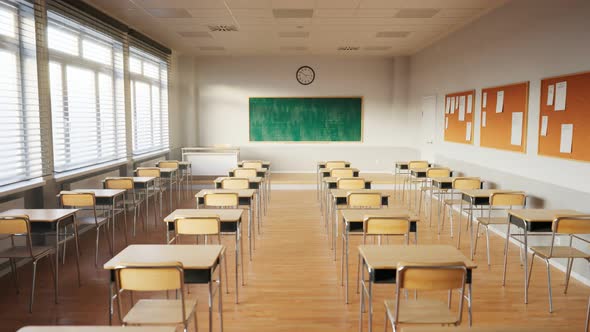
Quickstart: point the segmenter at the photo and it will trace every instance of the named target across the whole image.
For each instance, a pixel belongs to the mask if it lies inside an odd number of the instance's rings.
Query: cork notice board
[[[469,90],[445,95],[445,123],[443,124],[444,128],[444,141],[453,142],[467,144],[473,144],[474,118],[475,90]]]
[[[514,84],[482,89],[482,97],[480,129],[480,146],[525,153],[526,149],[527,117],[528,110],[529,88],[529,82],[523,82]],[[498,105],[499,94],[503,101]]]
[[[539,140],[538,151],[539,155],[549,156],[584,161],[590,161],[590,72],[549,78],[541,80],[541,96],[539,126]],[[569,125],[573,125],[573,131],[571,149],[571,153],[564,153],[560,152],[560,147],[562,132],[562,125]],[[566,88],[565,109],[562,111],[556,111],[557,94],[557,85],[566,81]],[[545,116],[547,120],[546,132],[543,136],[543,119]],[[549,87],[553,85],[553,99],[549,98]]]

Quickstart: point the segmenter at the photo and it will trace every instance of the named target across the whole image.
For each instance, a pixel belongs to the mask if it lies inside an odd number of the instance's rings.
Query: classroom
[[[263,331],[535,332],[590,331],[590,0],[0,0],[0,332],[82,332]]]

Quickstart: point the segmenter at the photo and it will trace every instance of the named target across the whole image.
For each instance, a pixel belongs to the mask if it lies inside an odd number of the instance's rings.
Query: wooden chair
[[[114,248],[107,230],[106,226],[108,222],[108,218],[98,216],[96,206],[96,199],[94,193],[90,192],[83,192],[63,191],[59,194],[61,206],[65,208],[76,208],[92,212],[90,216],[76,216],[76,225],[86,225],[95,229],[96,234],[95,249],[95,266],[98,267],[98,258],[99,244],[100,230],[104,229],[109,248],[110,255],[113,256],[113,250]]]
[[[44,257],[49,257],[49,261],[54,278],[56,278],[53,262],[50,255],[55,252],[55,248],[48,246],[33,246],[31,235],[31,227],[29,217],[25,215],[19,215],[17,216],[4,216],[0,217],[0,235],[9,236],[11,244],[0,251],[0,258],[4,258],[9,260],[12,274],[17,292],[19,292],[19,288],[17,272],[16,260],[25,259],[31,259],[33,266],[31,291],[30,295],[29,312],[32,313],[36,282],[36,276],[37,262]],[[25,237],[25,245],[17,245],[15,239],[21,237]],[[55,293],[55,301],[57,304],[57,293],[54,289]]]
[[[136,225],[138,214],[140,212],[140,201],[137,199],[134,184],[133,178],[129,177],[107,177],[104,182],[104,189],[119,189],[126,190],[124,197],[122,210],[124,214],[124,219],[125,229],[127,226],[127,216],[126,212],[128,208],[133,211],[133,236],[136,237]],[[144,232],[146,229],[146,222],[144,218]],[[127,238],[125,235],[126,243],[127,245]]]
[[[585,242],[587,246],[590,242],[590,240],[580,236],[590,234],[590,215],[579,215],[575,216],[559,216],[553,221],[552,226],[551,242],[550,246],[534,246],[529,248],[533,251],[530,270],[528,277],[529,279],[528,284],[530,287],[530,280],[535,256],[537,256],[546,262],[548,282],[549,306],[549,312],[552,312],[552,296],[550,266],[550,260],[554,258],[560,259],[567,259],[566,278],[564,293],[567,293],[573,263],[575,258],[584,259],[590,264],[590,254],[573,247],[573,239]],[[569,244],[564,246],[555,245],[557,236],[565,236],[569,237]]]
[[[432,178],[441,177],[451,177],[451,170],[448,168],[436,167],[434,168],[429,168],[426,172],[426,185],[423,185],[420,189],[420,197],[418,207],[418,214],[420,214],[422,210],[422,202],[423,198],[426,194],[426,192],[430,192],[431,196],[429,202],[432,203],[432,193],[436,188],[432,186]],[[429,204],[431,208],[429,213],[430,217],[430,226],[432,221],[431,216],[432,204]]]
[[[180,174],[180,165],[178,160],[162,160],[157,163],[158,168],[172,168],[177,169],[175,180],[171,178],[167,180],[171,182],[171,185],[176,185],[178,194],[178,200],[180,200],[180,189],[182,185],[182,184],[185,180],[188,181],[188,179],[185,179],[184,174]]]
[[[346,168],[346,162],[342,161],[327,161],[325,164],[325,168],[327,169],[340,168]]]
[[[243,161],[242,163],[242,167],[245,168],[250,168],[259,169],[263,168],[263,164],[261,161],[253,160],[249,160],[247,161]]]
[[[249,182],[248,178],[237,178],[233,177],[235,178],[226,178],[221,181],[221,188],[226,189],[237,189],[235,190],[244,189],[249,189]]]
[[[150,191],[153,192],[154,202],[154,214],[156,214],[156,200],[159,200],[159,209],[158,216],[162,216],[162,205],[164,186],[162,185],[161,170],[157,167],[139,167],[135,170],[135,174],[139,177],[155,177],[154,186]],[[154,218],[156,226],[158,218]],[[146,203],[149,198],[150,197],[146,197]]]
[[[446,214],[445,212],[448,207],[451,225],[450,230],[451,239],[453,236],[453,207],[462,203],[462,197],[457,198],[453,197],[460,193],[455,193],[455,190],[481,189],[481,182],[480,178],[470,177],[458,177],[453,180],[451,192],[451,198],[443,200],[443,212],[441,228],[442,230],[444,227]],[[461,216],[459,216],[460,220],[461,220]]]
[[[411,199],[412,195],[410,191],[411,189],[412,184],[415,184],[424,180],[416,178],[412,176],[411,175],[411,171],[414,170],[420,169],[424,169],[429,167],[429,162],[427,161],[409,161],[408,164],[408,171],[410,175],[410,176],[405,178],[402,187],[402,202],[405,198],[405,192],[406,184],[408,184],[408,191],[409,195],[408,197],[410,206],[411,208]]]
[[[340,189],[354,190],[357,189],[365,189],[365,182],[366,182],[364,178],[355,177],[352,177],[348,178],[338,178],[336,184],[337,188]]]
[[[257,177],[258,171],[257,173],[257,168],[247,168],[241,167],[243,168],[238,168],[234,169],[234,173],[233,176],[239,178],[252,178]]]
[[[330,171],[330,175],[331,177],[342,178],[350,178],[354,177],[354,172],[352,169],[348,168],[332,168]]]
[[[486,239],[487,259],[488,265],[491,265],[489,236],[489,225],[508,225],[508,217],[506,213],[504,216],[496,216],[492,217],[492,211],[509,211],[514,208],[526,208],[526,194],[523,192],[496,192],[490,195],[487,218],[483,216],[476,218],[476,235],[474,247],[474,255],[476,251],[479,235],[479,228],[481,224],[485,229]]]
[[[195,330],[197,332],[197,317],[196,312],[197,300],[190,300],[185,298],[184,289],[184,272],[182,264],[178,262],[169,262],[167,263],[133,264],[123,264],[115,268],[118,311],[124,326],[131,325],[141,326],[146,325],[166,325],[175,326],[182,324],[184,331],[187,332],[190,319],[194,318]],[[133,304],[133,295],[136,291],[141,292],[176,291],[180,299],[142,299]],[[131,292],[132,308],[123,316],[121,300],[122,292]]]
[[[378,192],[348,192],[346,201],[348,209],[349,208],[359,209],[382,208],[382,194]]]
[[[385,300],[385,331],[387,331],[387,321],[391,324],[395,332],[400,324],[434,324],[457,325],[461,324],[464,299],[464,295],[467,273],[467,268],[463,262],[457,262],[430,264],[426,263],[408,263],[400,262],[397,267],[396,274],[396,296],[394,300]],[[448,291],[448,303],[427,299],[411,300],[407,299],[402,301],[403,294],[401,290],[430,291]],[[459,290],[459,303],[456,313],[451,308],[452,290]]]

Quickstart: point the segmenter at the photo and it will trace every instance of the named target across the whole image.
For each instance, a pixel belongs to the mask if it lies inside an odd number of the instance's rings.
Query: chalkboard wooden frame
[[[258,96],[256,97],[249,97],[248,104],[249,104],[248,113],[248,128],[249,142],[254,143],[282,143],[299,144],[303,143],[322,144],[363,143],[364,141],[364,96],[300,96],[270,97]],[[250,103],[251,99],[360,99],[360,136],[358,140],[285,140],[252,140],[252,129],[250,120]]]

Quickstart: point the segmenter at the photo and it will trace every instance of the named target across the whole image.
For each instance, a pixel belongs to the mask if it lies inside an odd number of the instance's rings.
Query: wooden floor
[[[258,240],[252,263],[246,261],[247,285],[240,290],[240,304],[234,304],[233,276],[230,265],[230,295],[224,294],[224,326],[226,331],[358,331],[359,298],[351,285],[351,304],[344,305],[344,291],[339,279],[340,262],[334,261],[321,220],[315,191],[284,191],[273,191],[269,212],[264,219],[263,235]],[[582,331],[589,289],[572,280],[568,294],[563,295],[564,273],[553,270],[554,302],[554,314],[548,314],[547,307],[546,273],[542,263],[537,261],[532,279],[529,305],[523,303],[523,280],[516,247],[511,248],[509,276],[507,286],[501,287],[501,269],[503,242],[499,237],[492,236],[491,243],[493,250],[492,267],[488,268],[485,262],[485,249],[481,247],[476,258],[480,266],[474,273],[474,326],[490,326],[497,325],[550,327],[558,331]],[[36,300],[33,315],[27,312],[31,265],[19,269],[21,293],[17,295],[9,276],[0,279],[0,331],[13,331],[25,325],[54,324],[94,325],[107,323],[107,297],[108,273],[93,265],[94,233],[90,232],[83,236],[82,288],[77,286],[72,250],[70,245],[65,265],[62,269],[60,304],[54,304],[51,278],[48,262],[41,261],[39,267]],[[374,322],[376,331],[383,331],[383,299],[393,297],[393,286],[376,286]],[[192,286],[190,296],[198,298],[199,326],[202,331],[207,329],[207,302],[205,286]],[[154,229],[154,220],[150,220],[149,233],[140,232],[134,243],[163,243],[165,238],[163,224]],[[440,239],[425,221],[419,224],[420,243],[452,243],[446,232]],[[228,236],[223,242],[230,248],[229,264],[233,262],[233,237]],[[355,280],[356,262],[353,248],[351,258],[351,280]],[[102,242],[101,264],[107,260],[106,242]],[[120,251],[124,244],[120,237],[116,248]],[[189,208],[194,203],[185,200],[182,205]],[[219,330],[216,323],[213,330]]]

